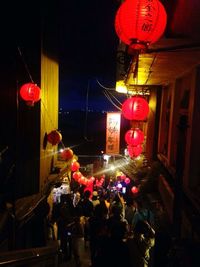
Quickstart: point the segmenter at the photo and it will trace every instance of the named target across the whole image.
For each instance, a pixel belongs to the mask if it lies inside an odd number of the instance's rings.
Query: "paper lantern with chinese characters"
[[[136,128],[134,129],[128,130],[125,135],[125,140],[128,145],[131,145],[136,146],[140,144],[144,141],[144,135],[143,131],[139,130],[141,129]]]
[[[62,139],[62,136],[60,132],[56,130],[54,130],[50,132],[47,136],[47,141],[53,145],[56,145],[60,143]]]
[[[128,153],[131,158],[134,157],[135,157],[139,156],[142,152],[143,149],[141,145],[134,146],[130,146],[130,144],[127,149],[128,149]]]
[[[73,155],[73,151],[69,148],[65,148],[67,149],[64,149],[61,153],[62,158],[67,161],[68,160],[72,159]]]
[[[71,164],[70,169],[71,167],[71,171],[75,172],[79,170],[80,166],[79,162],[75,161],[74,160]]]
[[[149,107],[148,103],[145,98],[137,96],[132,96],[124,101],[122,105],[122,114],[125,118],[129,120],[133,120],[142,121],[146,119],[149,113]]]
[[[22,99],[26,101],[28,105],[33,106],[35,102],[38,102],[40,100],[41,96],[41,91],[40,89],[36,84],[32,83],[27,83],[23,85],[20,89],[20,95]]]
[[[118,36],[120,40],[134,49],[145,49],[148,45],[153,43],[157,41],[163,34],[166,26],[167,20],[167,15],[165,10],[162,4],[157,0],[125,0],[120,6],[116,14],[115,21],[115,29]]]

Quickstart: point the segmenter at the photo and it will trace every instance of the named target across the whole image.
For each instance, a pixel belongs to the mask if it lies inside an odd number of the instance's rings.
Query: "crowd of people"
[[[51,216],[51,222],[57,224],[57,238],[60,242],[60,247],[65,261],[69,261],[73,256],[77,267],[81,267],[81,261],[79,253],[79,242],[80,238],[84,239],[84,245],[90,249],[91,263],[92,267],[108,266],[145,267],[150,267],[153,257],[153,250],[155,242],[154,220],[153,213],[145,206],[142,199],[131,196],[126,197],[118,191],[114,192],[107,191],[103,192],[85,190],[84,193],[76,192],[72,194],[62,194],[60,203],[54,204]]]

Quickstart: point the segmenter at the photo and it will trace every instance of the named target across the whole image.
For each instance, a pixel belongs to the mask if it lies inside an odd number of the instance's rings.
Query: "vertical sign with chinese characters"
[[[106,133],[106,154],[110,155],[119,154],[120,140],[120,129],[121,117],[121,113],[117,112],[115,113],[107,113]]]
[[[141,30],[145,32],[152,32],[155,10],[156,10],[156,6],[158,5],[155,1],[151,0],[146,0],[146,4],[144,0],[144,5],[141,11],[141,12],[143,16],[143,23],[141,24],[142,28]]]

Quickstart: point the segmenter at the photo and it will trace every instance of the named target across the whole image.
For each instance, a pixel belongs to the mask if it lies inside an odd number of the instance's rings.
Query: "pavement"
[[[79,240],[79,253],[80,257],[81,267],[89,267],[91,266],[90,255],[89,245],[87,244],[86,248],[85,246],[83,237],[82,239],[81,237]],[[75,261],[73,255],[72,258],[70,261],[62,261],[62,263],[58,266],[61,267],[76,267]]]

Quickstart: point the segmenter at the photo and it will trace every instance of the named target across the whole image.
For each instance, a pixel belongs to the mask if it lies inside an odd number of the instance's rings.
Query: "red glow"
[[[74,180],[78,181],[82,176],[82,173],[78,171],[77,171],[75,172],[74,172],[72,176],[74,179]]]
[[[52,145],[56,145],[59,144],[62,139],[62,137],[61,133],[56,130],[54,130],[50,132],[47,136],[47,138],[48,142],[52,144]]]
[[[148,115],[149,111],[149,109],[148,102],[142,97],[133,96],[133,97],[127,99],[122,105],[122,113],[125,118],[129,120],[136,120],[141,121],[146,119]]]
[[[134,194],[138,193],[138,188],[135,186],[134,185],[131,189],[132,193]]]
[[[128,184],[130,183],[130,178],[126,177],[124,181],[127,185]]]
[[[136,146],[140,144],[144,141],[144,133],[139,129],[132,129],[128,131],[127,131],[125,135],[125,140],[128,145]]]
[[[36,85],[32,83],[27,83],[23,85],[20,89],[20,95],[22,99],[28,102],[30,102],[33,106],[34,102],[36,102],[40,100],[41,91],[40,88]]]
[[[115,20],[115,29],[118,36],[124,43],[130,46],[135,49],[139,49],[143,48],[147,45],[155,42],[161,37],[164,32],[166,26],[167,20],[167,15],[165,10],[162,4],[157,0],[127,0],[122,3],[117,12]]]
[[[130,146],[130,144],[127,149],[128,149],[128,153],[130,157],[135,157],[139,156],[142,152],[142,150],[143,150],[141,145],[134,146]]]
[[[71,164],[71,171],[75,172],[79,170],[80,166],[80,165],[77,161],[73,161]]]
[[[68,160],[72,158],[73,156],[73,151],[69,148],[65,149],[61,154],[61,155],[64,160]]]

